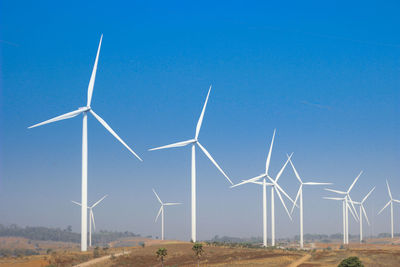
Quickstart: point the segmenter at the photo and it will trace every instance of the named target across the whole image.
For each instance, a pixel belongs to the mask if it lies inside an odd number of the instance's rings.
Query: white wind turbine
[[[351,213],[354,219],[357,220],[353,212],[353,211],[349,205],[346,197],[339,198],[335,197],[322,197],[325,199],[331,200],[342,201],[342,207],[343,225],[343,244],[347,244],[346,231],[347,233],[347,219],[346,206]]]
[[[179,205],[183,203],[163,203],[158,195],[154,189],[153,190],[153,191],[158,200],[161,205],[161,206],[157,215],[155,221],[156,222],[161,212],[161,240],[164,240],[164,206],[168,206]]]
[[[191,240],[196,243],[196,169],[195,150],[196,144],[200,148],[209,159],[215,166],[226,178],[232,185],[233,183],[212,157],[208,151],[199,143],[198,138],[203,119],[210,92],[212,87],[210,86],[201,114],[196,127],[195,135],[194,139],[192,139],[171,144],[151,149],[148,150],[150,151],[164,149],[168,148],[181,147],[189,145],[192,145],[191,154],[191,213]]]
[[[274,131],[269,151],[266,162],[266,166],[265,173],[251,179],[245,180],[240,183],[231,186],[231,188],[239,186],[248,183],[255,183],[263,186],[263,246],[267,247],[267,216],[266,187],[271,185],[271,245],[275,247],[275,223],[274,200],[274,191],[276,191],[280,200],[284,207],[290,219],[292,218],[286,206],[280,193],[281,192],[293,203],[293,201],[287,193],[279,186],[278,181],[290,159],[291,155],[278,173],[274,180],[268,173],[272,151],[276,129]],[[267,178],[269,182],[267,184]],[[263,179],[260,181],[258,180]]]
[[[388,192],[390,199],[388,203],[379,211],[378,216],[390,203],[391,213],[391,237],[392,239],[394,238],[394,234],[393,217],[393,202],[400,203],[400,200],[393,199],[389,185],[388,181],[386,179],[386,181]]]
[[[294,202],[291,212],[291,214],[293,213],[295,205],[296,205],[298,199],[300,199],[300,203],[299,207],[300,211],[300,248],[303,248],[303,190],[303,185],[331,185],[332,183],[311,182],[303,182],[300,177],[296,169],[295,168],[293,163],[289,156],[288,157],[296,177],[300,183],[299,189]]]
[[[92,206],[88,206],[89,212],[89,218],[90,216],[89,223],[89,247],[93,246],[92,245],[92,222],[93,224],[93,230],[95,230],[95,221],[93,212],[93,208],[98,205],[101,201],[105,199],[108,195],[106,195],[104,196],[94,204]],[[75,201],[70,201],[77,205],[82,206],[81,203],[79,203]]]
[[[325,190],[332,192],[339,193],[337,194],[345,195],[345,203],[346,201],[345,209],[346,225],[345,244],[348,244],[349,242],[349,238],[348,240],[349,235],[348,226],[348,211],[349,207],[348,203],[349,201],[351,205],[351,209],[352,207],[354,212],[353,217],[354,215],[357,222],[359,219],[358,215],[353,202],[350,196],[350,192],[361,175],[362,175],[363,171],[361,171],[357,177],[355,179],[349,188],[346,192],[344,191],[334,190],[325,188]]]
[[[96,57],[88,88],[87,98],[87,102],[86,106],[78,108],[77,110],[61,115],[29,127],[27,128],[32,128],[46,124],[58,121],[72,118],[80,114],[83,114],[82,141],[82,197],[81,220],[81,251],[87,251],[87,183],[87,167],[88,161],[87,138],[87,116],[89,112],[121,143],[133,154],[140,160],[142,161],[140,157],[124,142],[104,120],[92,110],[91,106],[91,102],[96,74],[98,61],[102,40],[103,35],[101,35],[100,42],[98,48]]]
[[[359,205],[359,213],[360,233],[360,243],[362,242],[363,238],[363,232],[362,228],[363,214],[368,224],[369,225],[370,225],[369,220],[367,216],[367,214],[363,204],[372,192],[374,191],[375,187],[373,187],[371,191],[363,198],[361,202],[354,201],[355,206],[356,205]]]

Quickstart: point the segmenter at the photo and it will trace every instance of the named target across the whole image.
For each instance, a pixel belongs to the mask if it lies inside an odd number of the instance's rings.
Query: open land
[[[366,244],[352,244],[344,247],[339,243],[315,243],[311,245],[316,249],[300,250],[277,248],[258,248],[232,247],[228,245],[221,245],[203,244],[204,252],[200,259],[200,266],[236,267],[253,266],[278,266],[303,267],[336,266],[344,259],[351,256],[358,256],[365,266],[398,266],[400,262],[400,244],[382,239]],[[165,257],[164,266],[195,266],[197,261],[192,250],[193,244],[188,242],[151,240],[143,238],[133,238],[114,243],[107,249],[99,248],[95,256],[93,250],[86,252],[79,252],[75,245],[67,244],[49,243],[52,249],[51,253],[39,255],[16,257],[6,257],[0,258],[0,267],[8,266],[13,267],[35,267],[56,266],[103,267],[126,266],[162,266],[155,253],[160,247],[167,248],[168,255]],[[138,244],[144,242],[144,247],[138,245],[122,247],[121,244]],[[7,243],[1,237],[0,242],[3,246]],[[14,246],[17,240],[8,239]],[[23,240],[19,240],[18,245],[22,248]],[[45,249],[46,243],[38,244]],[[26,243],[31,246],[32,242]]]

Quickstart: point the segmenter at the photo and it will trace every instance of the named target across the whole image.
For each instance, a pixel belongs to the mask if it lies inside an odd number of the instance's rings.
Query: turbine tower
[[[394,234],[393,217],[393,202],[400,203],[400,200],[393,199],[389,185],[388,181],[386,179],[386,181],[388,192],[390,199],[388,203],[378,212],[378,216],[390,203],[391,213],[391,237],[392,239],[394,238]]]
[[[346,197],[341,198],[333,197],[323,197],[323,199],[334,200],[338,201],[342,201],[342,207],[343,225],[343,244],[348,244],[347,234],[346,234],[348,229],[347,224],[348,220],[347,219],[348,213],[346,213],[346,206],[351,213],[354,219],[357,220],[353,211],[349,205]]]
[[[332,183],[311,182],[303,182],[300,177],[292,161],[288,155],[287,156],[289,159],[291,165],[296,177],[300,183],[299,189],[294,202],[291,212],[291,214],[293,213],[295,205],[296,205],[298,198],[300,202],[299,208],[300,210],[300,248],[303,248],[303,190],[303,185],[312,185],[310,186],[317,185],[331,185]]]
[[[263,246],[267,247],[267,214],[266,191],[266,187],[271,185],[271,245],[275,247],[275,223],[274,200],[274,192],[275,190],[288,215],[291,220],[291,216],[284,202],[280,192],[281,192],[293,203],[293,201],[287,193],[279,186],[278,181],[290,159],[293,153],[288,157],[288,159],[278,173],[274,180],[268,173],[272,151],[276,130],[274,131],[269,151],[266,162],[266,166],[265,173],[251,179],[245,180],[240,183],[231,186],[231,188],[239,186],[248,183],[254,183],[259,184],[263,186]],[[267,184],[267,178],[269,182]],[[263,179],[260,181],[258,180]]]
[[[346,225],[345,244],[348,244],[349,242],[349,238],[348,240],[349,235],[348,226],[348,210],[349,206],[348,203],[350,203],[352,208],[354,212],[353,217],[354,215],[357,222],[359,219],[359,217],[356,210],[353,202],[350,196],[350,192],[361,175],[362,175],[363,171],[361,171],[357,177],[355,179],[349,188],[346,192],[344,191],[334,190],[325,188],[325,190],[343,195],[345,195],[345,203],[346,201],[345,209]]]
[[[161,240],[164,240],[164,206],[168,206],[179,205],[183,203],[163,203],[158,195],[154,189],[153,190],[153,191],[158,200],[161,205],[161,206],[157,215],[155,221],[156,222],[161,212]]]
[[[215,166],[225,177],[233,186],[232,182],[229,178],[216,162],[208,151],[202,146],[198,140],[198,138],[203,119],[206,107],[211,89],[211,86],[210,86],[203,108],[199,119],[196,127],[195,134],[194,138],[186,141],[183,141],[163,146],[155,148],[149,149],[149,151],[164,149],[169,148],[181,147],[191,145],[191,206],[191,213],[192,211],[191,218],[191,239],[194,243],[197,240],[196,235],[196,167],[195,152],[196,144],[208,158]]]
[[[61,115],[29,127],[27,128],[32,128],[43,125],[58,121],[72,118],[80,114],[83,114],[82,139],[82,194],[81,221],[81,251],[87,251],[87,191],[88,193],[87,184],[87,169],[88,161],[87,138],[87,117],[88,113],[91,113],[113,136],[126,147],[129,151],[141,161],[142,161],[140,157],[124,142],[104,120],[92,110],[91,106],[91,102],[93,91],[97,68],[98,61],[102,40],[103,35],[101,35],[100,42],[98,48],[96,57],[93,69],[88,88],[87,98],[87,102],[86,106],[78,108],[77,110]]]
[[[92,247],[92,222],[93,224],[93,230],[95,230],[95,221],[93,212],[93,208],[98,205],[101,201],[105,199],[108,195],[106,195],[104,196],[94,204],[93,205],[88,207],[89,211],[89,218],[90,216],[89,223],[89,247]],[[82,206],[81,203],[74,201],[70,201],[77,205]]]
[[[372,192],[374,191],[375,187],[373,187],[371,191],[363,198],[361,202],[358,202],[354,201],[355,206],[356,205],[359,205],[359,212],[360,216],[359,220],[360,228],[360,243],[362,243],[363,237],[362,223],[363,219],[363,214],[368,224],[369,225],[370,225],[369,220],[367,216],[367,214],[363,204]]]

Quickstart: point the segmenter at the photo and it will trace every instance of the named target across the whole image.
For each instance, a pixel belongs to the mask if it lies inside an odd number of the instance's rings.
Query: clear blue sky
[[[365,171],[352,193],[354,200],[361,199],[373,185],[378,187],[366,206],[372,225],[364,234],[389,232],[389,210],[376,217],[377,212],[388,200],[384,180],[389,179],[395,197],[400,198],[399,136],[400,64],[399,1],[376,2],[366,1],[325,3],[314,1],[267,4],[245,1],[187,3],[182,1],[131,3],[124,1],[85,3],[81,1],[56,2],[52,1],[2,1],[0,5],[0,90],[0,223],[60,227],[71,225],[76,232],[80,228],[80,211],[69,200],[80,200],[81,166],[81,117],[29,130],[28,126],[85,105],[88,84],[100,35],[104,34],[93,98],[92,106],[145,161],[141,164],[90,116],[89,125],[89,204],[107,193],[109,197],[95,211],[98,229],[127,230],[143,234],[160,235],[160,225],[153,222],[159,206],[150,189],[154,187],[164,201],[179,201],[185,204],[166,210],[166,237],[188,240],[190,235],[190,148],[148,152],[148,148],[192,138],[209,85],[213,85],[200,136],[201,141],[235,183],[263,172],[267,151],[273,130],[278,129],[271,164],[271,172],[276,173],[284,161],[286,152],[294,152],[293,160],[303,179],[332,182],[337,189],[346,189],[361,169]],[[205,239],[217,234],[235,236],[262,236],[261,188],[251,185],[229,190],[227,180],[198,151],[198,238]],[[334,233],[342,231],[340,203],[325,201],[320,197],[331,195],[319,188],[305,188],[305,233]],[[298,211],[291,223],[277,201],[277,237],[291,236],[298,233]],[[299,185],[289,167],[279,181],[293,198]],[[395,206],[396,233],[400,231],[400,208]],[[351,220],[350,233],[358,233],[357,224]]]

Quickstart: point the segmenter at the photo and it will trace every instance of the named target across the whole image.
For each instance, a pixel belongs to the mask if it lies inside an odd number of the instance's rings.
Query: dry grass
[[[312,254],[312,256],[310,260],[299,266],[303,267],[320,266],[324,266],[331,267],[336,266],[344,259],[351,256],[356,256],[360,258],[360,259],[366,267],[371,266],[400,266],[400,246],[387,245],[361,244],[360,245],[354,244],[348,248],[342,249],[336,249],[329,251],[318,251]]]
[[[271,266],[285,266],[301,257],[306,253],[302,252],[298,252],[278,250],[257,249],[239,248],[220,247],[204,246],[204,254],[201,258],[200,265],[213,266],[264,266],[268,264]],[[193,243],[166,243],[148,246],[144,248],[136,248],[128,255],[119,257],[114,260],[109,261],[100,266],[135,266],[139,267],[144,266],[158,266],[159,262],[154,251],[161,247],[165,247],[168,252],[165,262],[166,266],[192,266],[196,263],[196,259],[192,250]]]
[[[355,256],[359,257],[366,267],[371,266],[400,266],[400,245],[378,244],[353,244],[343,249],[338,249],[341,244],[323,244],[326,248],[313,251],[293,251],[264,249],[238,248],[208,246],[204,245],[204,254],[201,259],[201,266],[235,267],[254,266],[289,266],[297,266],[294,262],[298,263],[302,267],[306,267],[337,266],[341,260],[351,256]],[[146,247],[112,248],[106,251],[101,250],[101,256],[107,254],[116,254],[128,250],[130,254],[109,259],[105,258],[103,262],[98,262],[92,267],[133,266],[160,266],[160,263],[156,257],[155,253],[159,247],[166,247],[168,254],[165,260],[165,266],[195,266],[196,260],[192,248],[193,244],[174,241],[154,241],[146,243]],[[84,262],[93,258],[93,251],[85,252],[59,250],[51,255],[42,255],[17,258],[4,258],[0,259],[0,267],[10,266],[11,267],[39,267],[46,266],[51,263],[55,263],[62,267]],[[325,249],[330,246],[332,250]],[[304,261],[297,261],[302,258]]]

